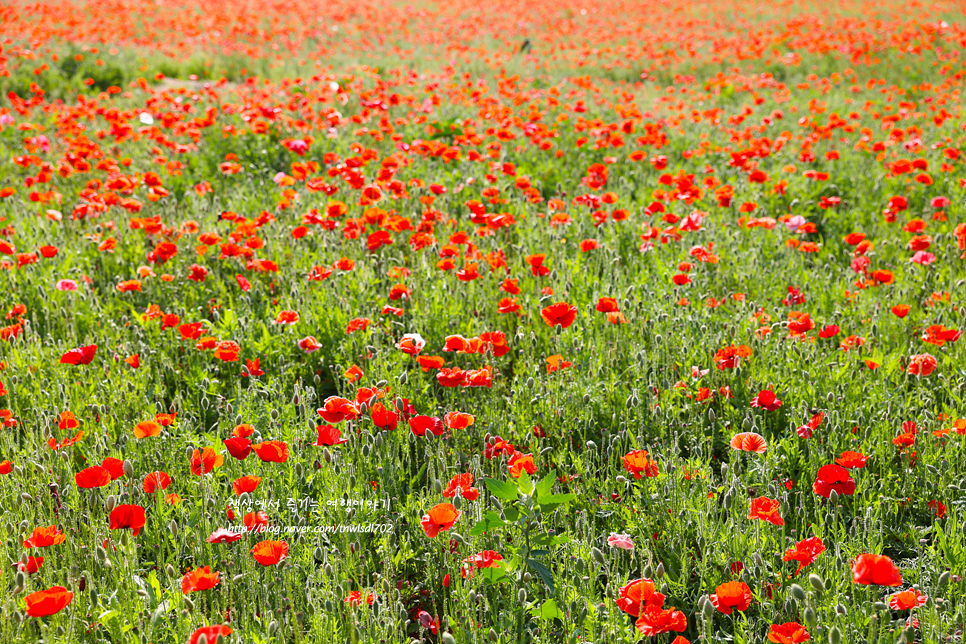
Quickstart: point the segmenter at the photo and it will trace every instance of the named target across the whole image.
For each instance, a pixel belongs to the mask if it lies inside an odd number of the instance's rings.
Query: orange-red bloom
[[[74,594],[62,586],[55,586],[45,590],[39,591],[26,596],[25,599],[27,607],[26,614],[30,617],[43,617],[55,614],[62,610],[71,603]]]
[[[422,527],[426,535],[431,538],[436,537],[440,531],[445,531],[452,528],[461,515],[461,511],[457,510],[451,503],[441,503],[430,509],[429,513],[423,516],[421,520]]]
[[[852,575],[854,583],[865,585],[898,586],[902,584],[902,578],[898,569],[888,556],[864,553],[859,555],[853,563],[852,568]]]

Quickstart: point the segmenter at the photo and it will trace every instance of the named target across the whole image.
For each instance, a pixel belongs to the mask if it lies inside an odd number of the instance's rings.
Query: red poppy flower
[[[144,527],[146,523],[145,508],[135,505],[119,505],[112,510],[110,516],[110,529],[113,530],[130,528],[135,538],[139,533],[140,529]]]
[[[771,411],[777,410],[782,405],[782,401],[778,399],[771,390],[762,390],[751,402],[751,407],[756,408],[762,408]]]
[[[664,595],[656,591],[656,587],[652,580],[647,578],[630,581],[619,589],[619,597],[616,602],[619,609],[626,613],[635,617],[640,617],[642,609],[650,607],[662,607],[665,599]]]
[[[759,434],[752,432],[742,432],[734,436],[731,440],[730,444],[731,448],[737,450],[762,454],[767,451],[767,444],[764,438]]]
[[[253,445],[252,448],[260,460],[264,462],[269,462],[282,463],[287,461],[289,456],[289,449],[287,443],[280,441],[265,441],[261,443]]]
[[[336,427],[327,423],[326,425],[320,425],[316,427],[317,433],[317,438],[313,445],[318,446],[335,446],[347,442],[347,439],[341,438],[341,431]]]
[[[339,423],[345,420],[354,420],[360,415],[360,411],[356,403],[348,399],[335,396],[330,396],[324,402],[323,408],[317,410],[318,414],[329,423]]]
[[[937,362],[936,358],[929,354],[921,354],[911,356],[907,370],[909,374],[916,376],[927,376],[933,373],[937,367]]]
[[[102,466],[92,466],[80,471],[75,474],[75,482],[78,487],[84,489],[88,489],[106,486],[112,482],[112,477],[110,472]]]
[[[810,635],[804,626],[796,622],[788,622],[780,625],[772,624],[769,631],[768,636],[769,641],[778,644],[800,644],[810,640]]]
[[[157,489],[166,490],[171,482],[171,478],[166,472],[160,471],[152,472],[145,476],[142,487],[143,491],[148,494],[154,494]]]
[[[29,575],[37,573],[40,569],[44,561],[44,557],[27,556],[27,563],[19,562],[17,564],[17,569]]]
[[[536,472],[536,466],[532,454],[524,454],[518,451],[514,451],[508,462],[508,470],[510,475],[514,478],[519,478],[524,470],[531,475]]]
[[[647,607],[635,623],[637,630],[647,637],[651,637],[668,632],[684,632],[687,628],[687,619],[683,612],[675,610],[674,606],[667,609],[655,607]]]
[[[61,544],[66,540],[66,535],[60,532],[56,526],[48,526],[46,527],[36,527],[29,538],[23,542],[24,547],[30,548],[33,547],[38,548]]]
[[[894,610],[908,610],[922,606],[928,601],[928,596],[920,593],[914,588],[891,595],[887,604]]]
[[[467,557],[462,560],[463,564],[470,564],[468,565],[461,565],[460,569],[461,575],[464,578],[473,576],[475,570],[490,568],[496,566],[498,561],[503,561],[503,557],[495,551],[489,550],[485,550]]]
[[[103,460],[101,466],[109,472],[112,481],[121,478],[125,476],[124,469],[124,461],[116,458],[108,457]]]
[[[248,512],[243,518],[243,523],[249,532],[253,532],[260,533],[265,531],[269,524],[268,515],[262,511]]]
[[[423,516],[421,520],[422,527],[426,535],[431,538],[435,538],[440,531],[446,531],[452,528],[461,515],[461,511],[457,510],[451,503],[441,503],[430,509],[429,513]]]
[[[237,479],[232,483],[232,487],[235,494],[240,496],[243,493],[252,493],[257,489],[262,479],[257,476],[244,476]]]
[[[832,464],[821,467],[818,471],[813,487],[813,491],[824,498],[829,498],[832,490],[834,490],[840,495],[850,495],[854,494],[856,485],[854,481],[847,470],[840,465]]]
[[[553,327],[558,324],[565,329],[572,325],[575,320],[577,312],[577,307],[564,302],[559,302],[546,307],[541,312],[541,317],[546,324]]]
[[[260,564],[264,566],[276,565],[287,557],[289,552],[289,547],[287,543],[283,541],[276,541],[266,540],[256,544],[251,550],[254,559]]]
[[[633,474],[636,480],[640,480],[643,476],[650,477],[654,477],[659,474],[657,462],[648,458],[649,453],[645,450],[636,450],[630,452],[623,456],[622,461],[625,470]]]
[[[441,436],[446,430],[445,426],[439,418],[433,416],[419,415],[410,418],[408,422],[413,435],[420,437],[424,437],[427,431],[436,436]]]
[[[218,636],[221,635],[226,639],[233,631],[228,625],[213,625],[199,628],[190,637],[187,644],[199,644],[203,636],[208,644],[214,644],[217,640]]]
[[[220,581],[220,572],[211,572],[210,566],[205,566],[200,568],[190,571],[184,575],[181,586],[183,594],[211,589],[217,586]]]
[[[752,500],[748,517],[750,519],[758,519],[780,526],[784,526],[784,521],[780,514],[780,502],[763,496]]]
[[[57,613],[62,610],[71,603],[74,595],[65,588],[59,586],[55,586],[44,590],[33,593],[25,597],[27,607],[26,614],[30,617],[46,617]]]
[[[93,359],[97,349],[97,345],[89,345],[69,350],[60,357],[60,364],[83,365],[88,365]]]
[[[888,556],[864,553],[859,555],[853,563],[852,570],[854,583],[865,585],[898,586],[902,584],[902,579],[899,570]]]
[[[229,439],[224,439],[223,443],[231,456],[238,460],[244,460],[248,457],[252,450],[251,445],[251,441],[246,438],[233,437]]]
[[[453,477],[443,492],[443,496],[447,498],[454,498],[458,491],[461,497],[474,502],[479,497],[479,490],[472,486],[474,478],[470,472],[463,474],[458,474]]]
[[[730,581],[718,586],[715,593],[711,595],[710,599],[714,607],[724,614],[730,615],[734,609],[744,611],[748,609],[752,600],[752,596],[750,588],[744,582],[738,581]]]
[[[199,476],[211,472],[213,468],[221,466],[224,462],[223,457],[218,454],[211,447],[207,447],[202,450],[194,449],[192,455],[190,468],[192,474]]]
[[[822,540],[818,537],[812,537],[798,542],[795,547],[788,550],[784,553],[783,561],[799,561],[799,566],[795,574],[801,571],[804,567],[813,563],[822,552],[826,549]]]

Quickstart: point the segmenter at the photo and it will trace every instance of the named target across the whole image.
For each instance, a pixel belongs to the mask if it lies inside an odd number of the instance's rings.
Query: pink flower
[[[206,540],[210,543],[228,543],[237,541],[242,538],[242,534],[233,532],[226,528],[219,528],[210,535]]]
[[[930,203],[931,207],[939,209],[944,208],[950,205],[950,201],[947,197],[943,196],[937,196],[932,199]]]
[[[933,254],[926,251],[917,251],[914,255],[910,260],[911,262],[926,266],[935,262],[937,258]]]
[[[789,232],[795,233],[797,229],[806,223],[806,219],[800,215],[796,215],[791,217],[785,221],[785,225]]]
[[[756,408],[762,408],[771,411],[777,410],[782,405],[782,401],[778,399],[772,390],[762,390],[751,402],[751,407]]]
[[[312,336],[308,336],[298,342],[298,346],[309,354],[321,348],[321,344]]]
[[[609,536],[607,542],[610,547],[633,551],[635,547],[629,535],[625,534],[620,534],[612,532]]]
[[[78,288],[77,284],[75,281],[67,279],[62,279],[57,282],[56,286],[57,290],[62,291],[76,291]]]

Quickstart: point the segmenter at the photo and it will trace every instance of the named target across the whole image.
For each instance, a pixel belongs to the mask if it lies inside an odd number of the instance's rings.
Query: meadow
[[[607,0],[558,3],[221,0],[43,0],[0,7],[0,641],[57,644],[480,643],[962,643],[966,626],[966,377],[964,285],[966,281],[966,17],[959,2]]]

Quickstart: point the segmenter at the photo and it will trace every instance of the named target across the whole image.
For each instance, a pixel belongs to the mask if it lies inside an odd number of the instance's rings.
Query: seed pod
[[[828,638],[829,644],[842,644],[842,631],[840,631],[838,626],[834,626],[828,630]]]
[[[817,622],[817,617],[814,611],[811,606],[806,606],[803,612],[803,619],[808,627],[814,628]]]
[[[604,555],[598,548],[594,547],[592,550],[592,555],[595,560],[601,565],[606,565],[606,559]]]
[[[824,580],[818,575],[813,573],[808,575],[808,580],[812,587],[818,592],[822,593],[825,589]]]
[[[715,608],[710,600],[705,602],[703,609],[703,615],[708,619],[710,619],[714,616]]]

